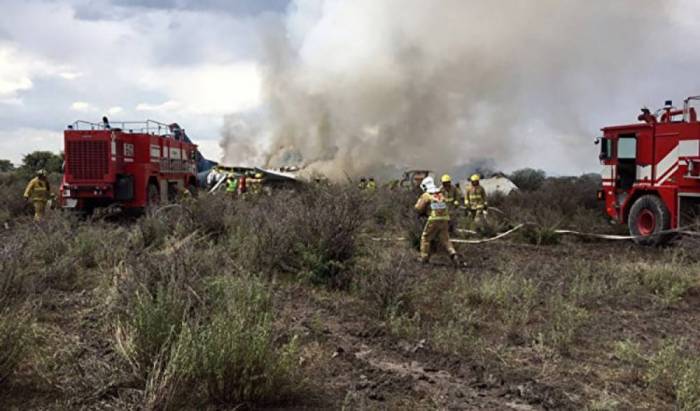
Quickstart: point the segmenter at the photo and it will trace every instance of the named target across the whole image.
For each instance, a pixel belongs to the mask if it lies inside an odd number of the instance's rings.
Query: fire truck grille
[[[75,179],[82,180],[100,180],[104,178],[108,172],[108,160],[109,156],[108,149],[108,142],[104,141],[72,141],[68,143],[67,151],[68,153],[68,171]]]

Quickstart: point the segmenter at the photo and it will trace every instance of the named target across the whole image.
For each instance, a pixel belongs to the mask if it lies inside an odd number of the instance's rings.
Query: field
[[[700,410],[700,256],[696,239],[682,238],[663,248],[644,248],[625,241],[615,242],[556,236],[553,229],[568,228],[591,232],[618,233],[625,228],[608,225],[594,198],[597,181],[589,177],[548,179],[539,189],[492,199],[491,226],[480,233],[487,237],[524,221],[532,224],[505,239],[481,244],[457,244],[464,265],[456,269],[445,255],[436,255],[428,266],[418,263],[416,248],[422,222],[412,212],[415,194],[398,191],[362,192],[350,186],[318,186],[235,202],[224,196],[201,196],[193,201],[153,210],[136,219],[97,217],[86,220],[56,210],[36,225],[20,197],[24,182],[13,174],[2,174],[0,184],[0,409],[183,410],[228,410],[252,408],[333,409],[441,409]]]

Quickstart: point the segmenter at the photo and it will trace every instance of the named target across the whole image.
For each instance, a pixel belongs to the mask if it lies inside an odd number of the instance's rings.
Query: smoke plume
[[[661,46],[668,13],[663,3],[648,1],[583,2],[575,0],[470,1],[466,0],[293,0],[281,22],[260,24],[265,51],[263,66],[265,105],[256,115],[231,115],[226,118],[222,143],[226,161],[263,164],[270,167],[298,164],[333,178],[375,174],[404,167],[427,168],[440,172],[474,161],[490,159],[502,169],[526,164],[547,169],[552,164],[570,163],[577,171],[596,162],[591,143],[596,129],[605,124],[592,124],[591,109],[614,100],[616,95],[638,86],[654,69],[648,67],[649,50]]]

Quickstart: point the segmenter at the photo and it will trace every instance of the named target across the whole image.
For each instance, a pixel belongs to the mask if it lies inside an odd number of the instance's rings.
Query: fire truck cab
[[[105,117],[102,123],[78,121],[68,127],[64,133],[64,173],[60,191],[60,199],[62,207],[91,213],[97,207],[117,206],[123,209],[141,209],[174,199],[182,189],[195,190],[197,171],[196,164],[197,146],[192,144],[177,124],[168,125],[154,121],[110,123]]]
[[[634,236],[637,243],[647,245],[657,245],[669,240],[672,236],[668,231],[678,228],[695,213],[700,202],[700,125],[693,103],[700,100],[700,96],[686,98],[682,109],[673,108],[671,101],[667,101],[664,108],[653,114],[646,108],[642,108],[642,114],[638,117],[639,123],[613,126],[602,128],[603,136],[596,140],[600,147],[600,160],[602,164],[602,188],[598,193],[598,198],[605,201],[605,209],[608,216],[617,223],[628,225],[630,234]]]

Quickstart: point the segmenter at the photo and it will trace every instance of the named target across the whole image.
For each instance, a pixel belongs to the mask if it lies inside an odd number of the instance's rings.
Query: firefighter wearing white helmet
[[[470,218],[473,226],[477,226],[485,222],[485,217],[488,207],[487,199],[485,190],[480,184],[480,176],[477,174],[473,174],[470,178],[471,183],[466,192],[465,199],[465,205],[467,214]]]
[[[420,256],[422,262],[426,263],[430,260],[431,242],[433,239],[437,239],[440,246],[446,250],[453,262],[458,263],[458,256],[449,238],[449,207],[442,192],[435,184],[432,177],[426,177],[421,181],[420,186],[423,192],[415,205],[415,210],[421,215],[427,215],[428,219],[423,231],[420,244]]]
[[[460,190],[456,186],[452,185],[452,179],[448,174],[444,174],[441,178],[441,191],[452,214],[449,223],[449,230],[450,234],[454,233],[457,225],[456,210],[459,207],[463,200]]]

